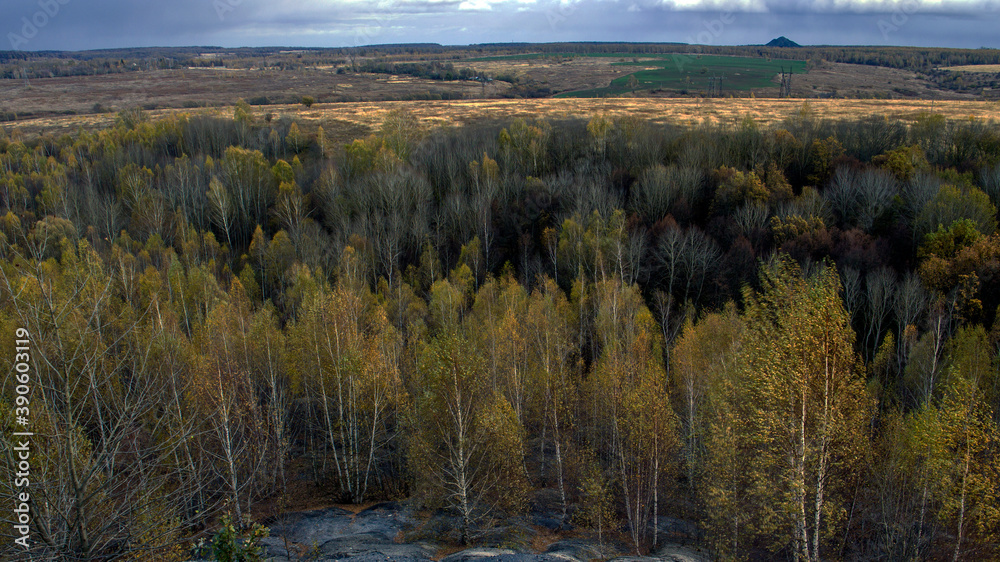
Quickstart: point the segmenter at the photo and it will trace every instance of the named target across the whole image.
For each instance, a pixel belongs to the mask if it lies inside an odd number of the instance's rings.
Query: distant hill
[[[772,47],[802,47],[795,42],[783,36],[782,36],[768,42],[765,46]]]

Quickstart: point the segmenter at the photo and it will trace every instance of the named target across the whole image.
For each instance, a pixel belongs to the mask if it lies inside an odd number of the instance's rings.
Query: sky
[[[973,48],[1000,46],[1000,0],[459,0],[90,0],[0,0],[0,50],[83,50],[105,48],[163,46],[262,46],[337,47],[392,43],[438,43],[446,45],[517,42],[602,41],[677,42],[716,45],[761,44],[783,35],[803,45],[904,45]]]

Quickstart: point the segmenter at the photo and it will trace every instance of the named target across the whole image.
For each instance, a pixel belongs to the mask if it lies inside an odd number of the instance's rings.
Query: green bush
[[[215,559],[221,562],[256,562],[263,559],[264,547],[257,544],[261,539],[267,537],[269,533],[269,529],[257,523],[253,523],[242,529],[237,529],[230,516],[227,514],[222,517],[220,530],[214,535],[212,543],[212,549]]]

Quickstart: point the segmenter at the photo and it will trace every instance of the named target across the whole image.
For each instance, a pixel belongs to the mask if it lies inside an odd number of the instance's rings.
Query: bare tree
[[[274,181],[266,160],[260,151],[253,151],[235,147],[229,147],[219,164],[222,182],[228,192],[233,212],[231,219],[231,226],[235,227],[235,242],[241,246],[248,244],[255,225],[266,223],[267,213],[275,197]]]
[[[736,211],[734,218],[741,234],[753,242],[756,247],[759,243],[768,225],[768,221],[770,214],[766,205],[757,201],[745,204]]]
[[[702,172],[698,169],[687,167],[682,168],[675,165],[667,166],[657,164],[643,171],[634,187],[631,204],[633,208],[644,215],[649,221],[656,221],[673,212],[676,205],[682,202],[692,205],[696,203],[702,182]]]
[[[682,303],[692,298],[696,303],[700,299],[706,280],[718,265],[722,255],[717,243],[695,226],[685,231],[675,225],[667,228],[660,237],[657,243],[657,256],[665,272],[668,293],[677,296],[675,290],[681,289],[680,298]]]
[[[209,190],[206,195],[210,205],[212,220],[215,225],[225,233],[228,246],[232,246],[232,239],[231,235],[235,216],[235,211],[229,191],[217,178],[213,178],[210,183]]]
[[[990,198],[994,205],[1000,207],[1000,163],[990,168],[985,166],[980,173],[980,184],[983,190]]]
[[[899,372],[902,372],[910,352],[911,342],[910,331],[915,336],[919,320],[926,310],[929,300],[929,296],[917,274],[909,272],[899,282],[896,291],[896,298],[894,302],[894,310],[898,334],[898,352]]]
[[[915,220],[927,203],[933,199],[940,189],[942,182],[940,178],[935,174],[927,172],[918,172],[911,177],[902,190],[901,193],[904,203],[904,207],[907,217],[911,222]]]
[[[888,316],[892,310],[895,301],[896,275],[890,268],[882,267],[867,273],[865,280],[867,310],[868,308],[868,328],[865,339],[865,349],[869,352],[873,353],[880,343],[884,326]]]
[[[484,153],[482,163],[474,160],[469,167],[472,191],[471,198],[471,203],[474,210],[476,223],[476,232],[482,243],[485,261],[487,270],[491,269],[492,264],[490,255],[495,236],[493,224],[493,206],[500,195],[500,174],[498,164]]]
[[[420,361],[420,382],[425,391],[415,400],[415,426],[411,441],[411,455],[418,473],[418,484],[426,491],[444,500],[445,504],[456,511],[460,518],[460,541],[466,543],[503,511],[516,509],[525,502],[526,485],[523,467],[523,441],[513,408],[501,394],[491,390],[483,364],[465,340],[452,336],[446,336],[427,347]]]
[[[860,271],[850,267],[844,267],[840,269],[844,302],[846,310],[851,317],[852,325],[861,307],[862,291]]]
[[[946,303],[939,301],[933,305],[927,320],[927,330],[911,349],[904,377],[913,404],[924,405],[932,399],[939,388],[944,370],[944,349],[951,330],[952,315]]]
[[[85,242],[64,250],[62,269],[54,270],[36,260],[14,255],[19,274],[12,276],[8,267],[0,268],[0,287],[18,323],[30,334],[35,391],[32,403],[32,421],[35,431],[36,461],[32,483],[32,522],[38,543],[31,553],[43,559],[92,559],[121,556],[130,552],[154,553],[178,541],[181,527],[191,523],[190,515],[178,509],[190,488],[167,488],[162,482],[181,479],[188,468],[175,462],[183,443],[195,434],[190,420],[160,415],[160,399],[171,392],[169,378],[158,376],[158,351],[166,334],[153,303],[136,311],[115,292],[119,282],[110,269]]]
[[[302,236],[302,227],[309,214],[303,194],[297,185],[284,183],[279,188],[279,193],[272,212],[279,221],[283,229],[288,233],[296,248],[300,247]]]
[[[899,190],[898,184],[895,178],[890,172],[875,168],[870,168],[862,172],[859,179],[860,197],[858,213],[858,224],[864,231],[869,231],[877,220],[883,215],[892,203]]]
[[[841,167],[836,170],[831,186],[827,189],[827,197],[836,213],[844,223],[869,231],[877,219],[886,212],[899,190],[895,177],[890,173],[877,168],[870,168],[859,172],[846,167]]]
[[[185,154],[166,167],[164,171],[164,180],[166,185],[163,191],[172,210],[179,210],[189,224],[198,230],[204,230],[208,225],[208,200],[205,195],[206,191],[204,177],[200,168]]]

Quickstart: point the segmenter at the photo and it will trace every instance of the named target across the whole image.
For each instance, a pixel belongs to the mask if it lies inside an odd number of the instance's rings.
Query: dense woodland
[[[1000,127],[979,121],[948,122],[930,113],[909,124],[874,116],[839,122],[824,121],[805,105],[796,117],[778,125],[654,125],[634,118],[486,123],[427,131],[405,113],[390,114],[378,133],[342,146],[289,120],[263,120],[241,103],[231,119],[187,115],[151,122],[139,111],[123,112],[112,129],[25,140],[8,131],[0,139],[0,337],[10,351],[19,326],[32,334],[33,534],[37,554],[95,559],[187,557],[189,540],[213,529],[224,512],[242,527],[257,519],[260,502],[282,498],[289,486],[309,486],[344,503],[401,498],[458,516],[445,538],[474,545],[486,530],[547,500],[565,525],[646,551],[662,541],[656,516],[689,520],[700,529],[698,543],[719,559],[995,559],[1000,556],[1000,323],[1000,232]],[[12,351],[7,353],[0,417],[5,435],[13,431]],[[3,495],[12,491],[13,452],[5,439]]]

